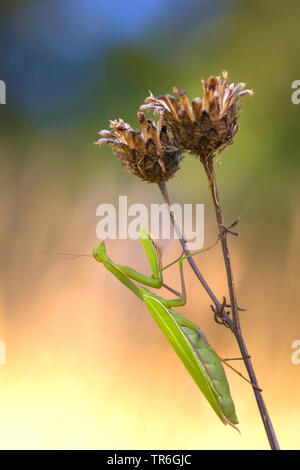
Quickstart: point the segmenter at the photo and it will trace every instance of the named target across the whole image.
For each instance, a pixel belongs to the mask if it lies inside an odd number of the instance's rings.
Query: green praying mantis
[[[186,292],[183,271],[183,260],[190,256],[198,254],[211,248],[206,248],[186,256],[182,256],[162,269],[160,252],[147,229],[140,229],[140,238],[152,271],[151,277],[146,276],[127,266],[123,266],[113,262],[107,253],[105,243],[101,242],[92,252],[93,258],[100,263],[139,298],[143,301],[155,321],[183,363],[185,367],[215,412],[222,422],[233,426],[238,423],[235,408],[222,362],[224,362],[209,343],[200,328],[180,314],[174,311],[173,307],[179,307],[186,304]],[[180,293],[163,283],[163,270],[178,262],[179,266],[182,293]],[[165,287],[178,297],[174,299],[167,300],[152,292],[147,287],[158,289]]]

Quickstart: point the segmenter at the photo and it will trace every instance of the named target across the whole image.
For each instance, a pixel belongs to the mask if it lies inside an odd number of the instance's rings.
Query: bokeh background
[[[96,244],[96,207],[103,202],[117,204],[119,195],[127,195],[129,204],[161,202],[157,187],[142,183],[123,171],[109,149],[99,150],[94,144],[99,130],[108,127],[108,120],[121,117],[137,127],[136,111],[150,90],[155,94],[169,92],[174,85],[185,89],[191,97],[201,95],[201,79],[228,69],[230,81],[245,81],[255,92],[254,98],[245,98],[236,143],[225,151],[218,175],[228,225],[243,212],[239,228],[242,237],[230,240],[239,301],[248,311],[242,314],[242,329],[282,448],[299,449],[299,401],[300,367],[291,363],[292,342],[300,337],[298,286],[300,257],[299,127],[300,106],[291,104],[292,82],[300,78],[299,1],[150,0],[146,2],[135,0],[35,0],[2,2],[0,22],[0,77],[7,85],[7,105],[0,105],[1,205],[0,242],[1,246],[0,337],[7,344],[7,364],[0,366],[0,446],[4,449],[26,448],[197,449],[268,449],[268,445],[250,386],[230,371],[228,375],[239,418],[241,434],[219,422],[142,304],[91,258],[72,259],[42,254],[42,250],[89,253]],[[217,233],[206,180],[197,160],[186,157],[180,174],[168,185],[173,202],[205,204],[205,245],[214,241]],[[239,355],[231,333],[213,322],[208,299],[187,267],[188,302],[182,311],[205,331],[209,340],[223,357]],[[200,267],[220,298],[228,292],[219,247],[198,257]],[[138,241],[117,240],[106,243],[113,259],[146,272],[147,264]],[[181,252],[176,243],[163,243],[165,261],[170,261]],[[177,269],[167,275],[168,282],[178,287]]]

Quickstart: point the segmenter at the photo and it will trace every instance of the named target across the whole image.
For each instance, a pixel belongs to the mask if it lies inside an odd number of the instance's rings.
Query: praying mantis
[[[93,258],[100,263],[139,298],[143,301],[154,320],[173,348],[183,363],[185,367],[221,421],[234,427],[238,422],[226,375],[222,363],[223,361],[209,343],[200,328],[182,315],[174,311],[173,307],[179,307],[186,304],[186,292],[183,271],[183,260],[190,256],[198,254],[211,248],[205,248],[189,255],[181,257],[163,268],[161,260],[160,252],[147,229],[140,229],[140,238],[148,260],[152,273],[151,277],[146,276],[127,266],[123,266],[113,262],[107,253],[105,243],[101,242],[92,252]],[[178,261],[181,283],[181,294],[163,283],[163,271]],[[165,287],[178,298],[167,300],[149,290],[148,287],[158,289]]]

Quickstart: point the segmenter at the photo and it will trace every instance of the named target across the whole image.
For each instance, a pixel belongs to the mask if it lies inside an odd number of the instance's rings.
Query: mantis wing
[[[144,294],[143,298],[146,305],[152,316],[159,327],[173,347],[179,357],[215,412],[224,424],[228,424],[233,425],[238,423],[236,415],[224,369],[219,357],[214,350],[207,342],[204,336],[197,327],[182,316],[165,307],[157,298]]]

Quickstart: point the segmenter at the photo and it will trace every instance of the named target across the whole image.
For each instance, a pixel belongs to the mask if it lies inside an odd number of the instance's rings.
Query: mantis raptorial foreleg
[[[142,298],[143,295],[141,289],[134,283],[131,281],[136,281],[143,285],[158,289],[165,287],[177,296],[177,299],[165,299],[159,296],[156,297],[167,307],[176,307],[185,305],[186,301],[186,291],[183,272],[183,264],[182,259],[177,260],[179,264],[180,275],[182,292],[180,293],[163,283],[161,260],[158,248],[157,248],[150,235],[146,230],[142,229],[140,238],[144,247],[150,266],[153,275],[150,277],[138,272],[130,267],[114,263],[107,254],[104,242],[100,243],[97,248],[93,252],[93,257],[100,262],[125,285],[139,297]]]

